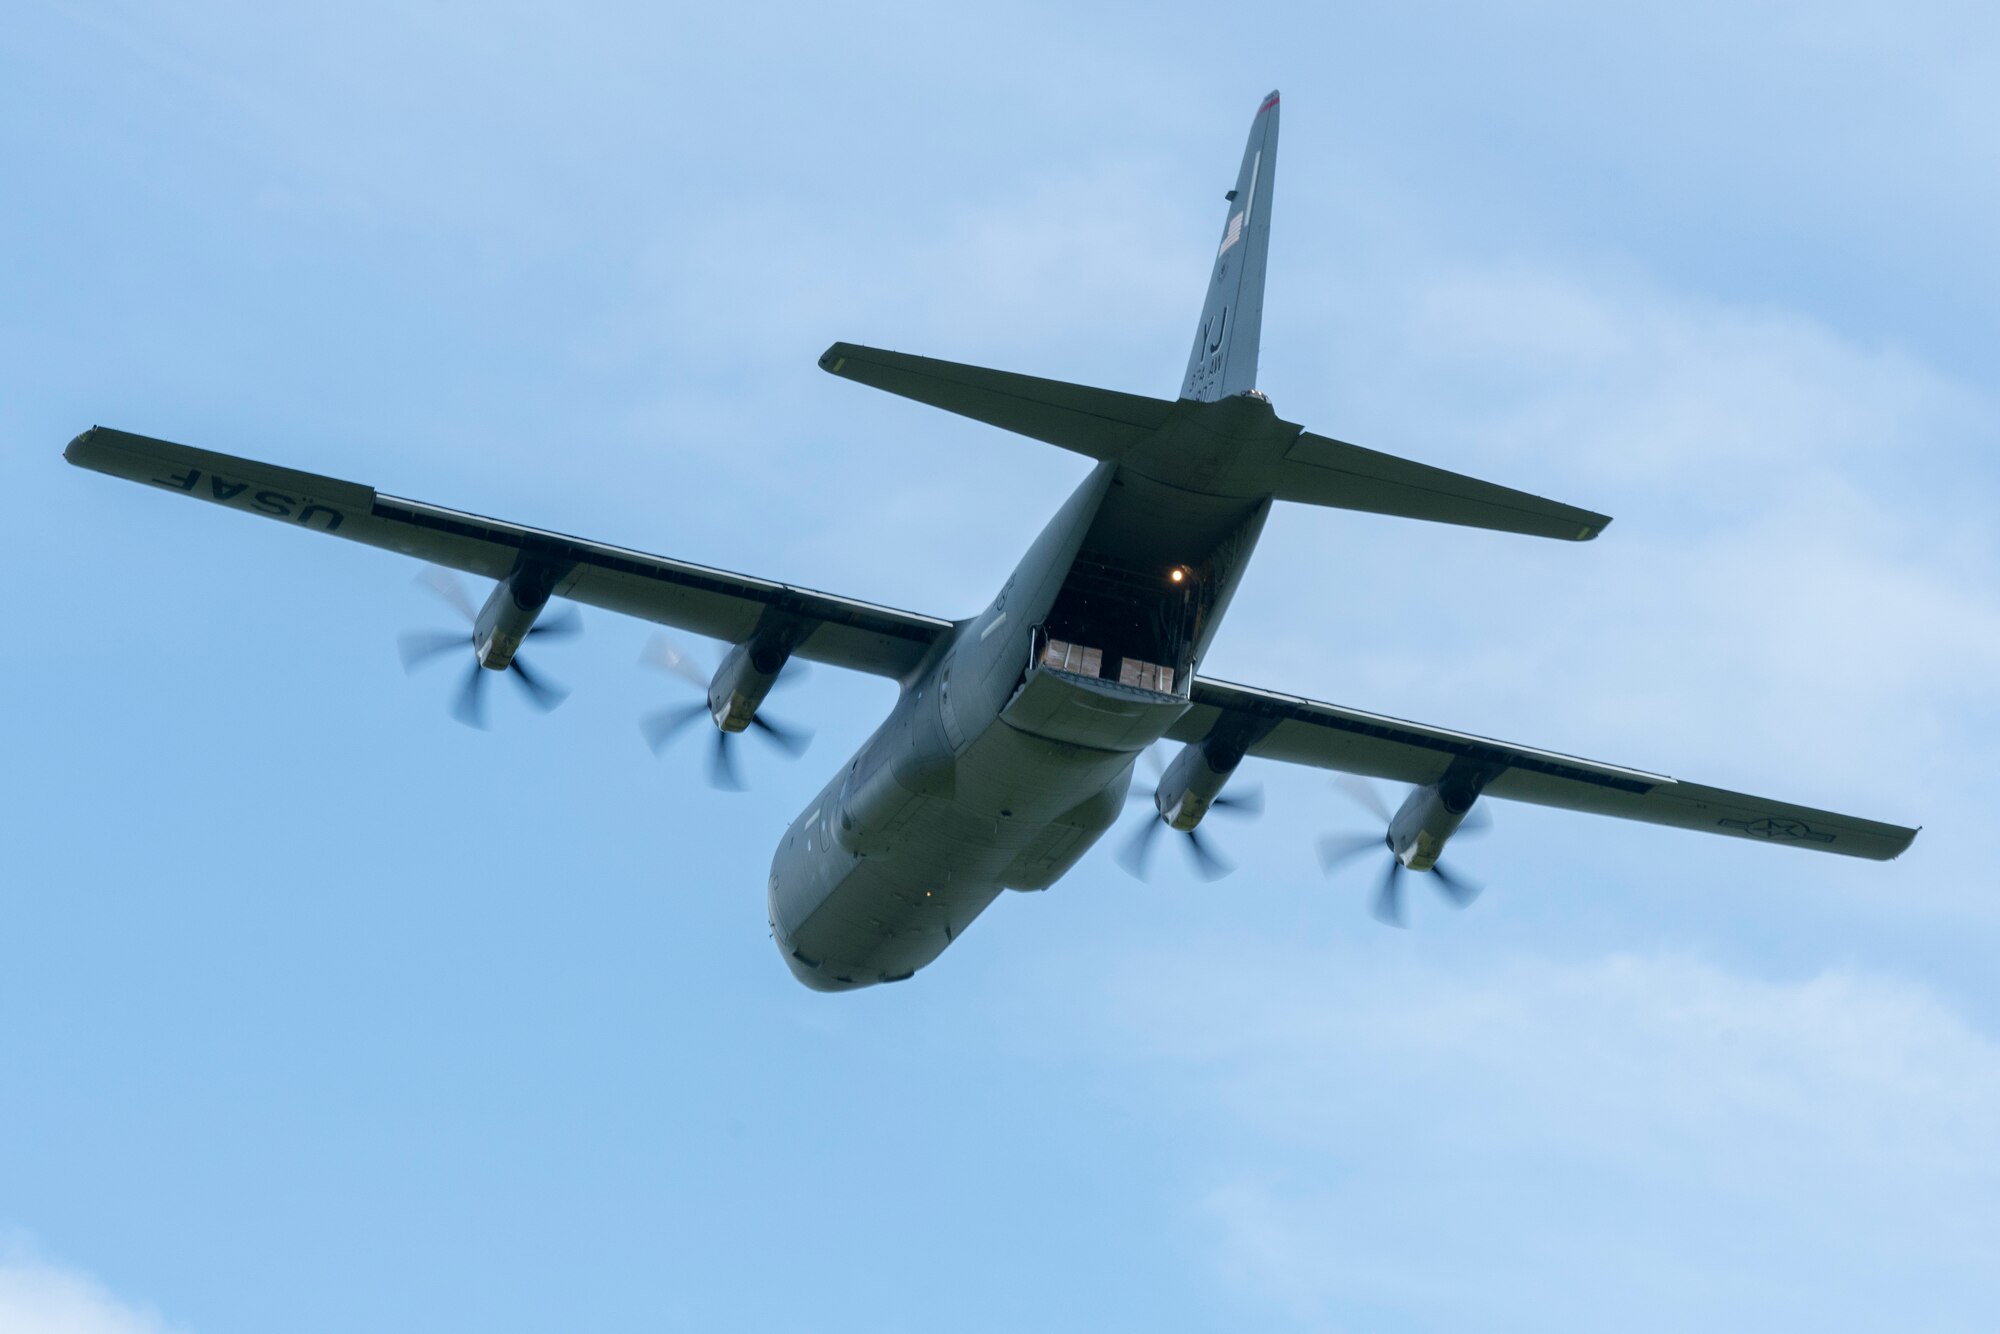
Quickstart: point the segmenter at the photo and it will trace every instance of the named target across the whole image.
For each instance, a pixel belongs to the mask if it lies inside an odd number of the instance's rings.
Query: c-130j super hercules
[[[70,462],[499,581],[472,619],[467,691],[509,667],[534,692],[546,691],[514,656],[556,596],[620,612],[732,644],[704,690],[719,746],[752,725],[786,738],[758,709],[793,657],[893,677],[902,690],[889,716],[783,834],[768,879],[769,922],[786,963],[806,986],[835,991],[905,979],[937,957],[1004,889],[1046,889],[1067,872],[1121,813],[1139,755],[1164,738],[1181,746],[1152,793],[1159,824],[1192,834],[1247,755],[1412,785],[1378,842],[1391,853],[1376,909],[1393,921],[1398,875],[1421,871],[1460,900],[1471,890],[1437,863],[1479,798],[1523,801],[1871,859],[1898,856],[1916,831],[1212,680],[1197,674],[1276,500],[1358,510],[1570,541],[1595,539],[1607,517],[1314,434],[1279,418],[1255,384],[1279,116],[1274,92],[1253,119],[1179,398],[1167,401],[838,343],[819,359],[827,372],[1072,450],[1098,461],[982,613],[954,623],[382,495],[371,488],[102,428],[86,431],[66,449]]]

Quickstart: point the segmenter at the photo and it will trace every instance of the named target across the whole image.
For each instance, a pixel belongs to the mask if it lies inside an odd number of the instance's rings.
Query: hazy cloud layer
[[[135,1254],[180,1317],[217,1331],[284,1309],[299,1327],[907,1327],[1245,1329],[1953,1328],[1994,1309],[1996,1066],[1988,799],[2000,653],[1995,487],[1993,18],[1990,6],[1517,5],[1275,9],[1223,22],[1211,6],[940,9],[466,12],[375,3],[310,13],[227,3],[30,8],[1,42],[14,281],[0,331],[22,389],[0,404],[24,463],[7,532],[23,558],[5,753],[20,756],[0,986],[0,1064],[26,1093],[0,1099],[9,1209],[94,1258]],[[1097,851],[1050,895],[1007,895],[938,966],[908,986],[835,999],[797,989],[762,934],[769,842],[886,705],[886,684],[822,671],[785,705],[820,736],[800,766],[752,755],[753,796],[709,794],[692,747],[653,763],[631,722],[665,698],[631,663],[647,627],[600,616],[549,665],[577,694],[546,720],[504,698],[490,736],[444,717],[445,674],[404,680],[391,641],[435,616],[391,555],[305,539],[64,468],[60,441],[93,419],[359,480],[402,494],[946,615],[982,604],[1084,466],[1077,458],[823,375],[812,361],[836,337],[1160,395],[1176,387],[1249,112],[1274,83],[1286,96],[1262,388],[1309,428],[1605,510],[1617,523],[1585,547],[1298,509],[1278,514],[1207,671],[1369,708],[1928,827],[1908,856],[1885,867],[1513,806],[1452,858],[1489,888],[1461,915],[1416,883],[1407,935],[1367,920],[1368,871],[1321,879],[1312,835],[1353,824],[1319,775],[1264,767],[1266,822],[1212,831],[1240,874],[1203,886],[1170,849],[1142,888]],[[84,1276],[31,1258],[0,1260],[0,1330],[161,1330]]]
[[[1349,702],[1717,782],[1936,825],[1919,849],[1977,827],[1981,755],[1963,739],[1991,729],[2000,656],[2000,567],[1984,488],[1958,486],[2000,442],[2000,408],[1984,392],[1893,348],[1863,346],[1798,313],[1671,293],[1633,273],[1566,272],[1510,266],[1462,269],[1410,287],[1371,287],[1364,299],[1394,314],[1381,341],[1358,340],[1337,325],[1311,331],[1343,390],[1314,393],[1330,432],[1606,510],[1616,521],[1599,541],[1580,548],[1292,511],[1275,521],[1264,564],[1317,576],[1253,584],[1220,648],[1224,673],[1287,682]],[[1347,641],[1334,679],[1324,654],[1325,621],[1366,627]],[[1324,616],[1298,615],[1302,594]]]
[[[1150,958],[1114,983],[1123,1028],[1148,1057],[1197,1071],[1222,1149],[1196,1190],[1225,1280],[1306,1328],[1368,1328],[1387,1311],[1395,1328],[1976,1327],[1992,1295],[1980,1273],[2000,1211],[2000,1046],[1919,985],[1836,969],[1798,980],[1748,976],[1684,956],[1623,956],[1569,963],[1529,957],[1448,969],[1395,962],[1379,950],[1298,951],[1272,957]]]
[[[126,1304],[83,1273],[40,1258],[19,1242],[0,1249],[0,1329],[9,1334],[173,1334],[175,1329],[154,1312]]]

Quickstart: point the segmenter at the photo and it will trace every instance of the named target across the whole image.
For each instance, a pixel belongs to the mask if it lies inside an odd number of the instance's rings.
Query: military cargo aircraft
[[[555,696],[516,656],[528,636],[567,628],[555,598],[622,613],[729,644],[699,703],[648,721],[655,743],[705,714],[717,730],[718,777],[728,778],[728,738],[753,727],[796,749],[798,737],[759,712],[787,664],[798,658],[888,677],[901,687],[890,715],[783,833],[768,876],[768,920],[785,962],[807,987],[838,991],[906,979],[938,957],[1005,889],[1044,890],[1068,872],[1120,816],[1140,756],[1163,739],[1180,748],[1155,781],[1142,843],[1161,827],[1194,836],[1247,756],[1408,784],[1409,794],[1364,843],[1388,854],[1376,912],[1398,922],[1398,877],[1420,872],[1462,903],[1475,889],[1439,862],[1482,798],[1519,801],[1883,861],[1904,851],[1917,831],[1212,679],[1199,672],[1276,501],[1357,510],[1580,543],[1599,536],[1607,516],[1316,434],[1281,418],[1255,385],[1281,101],[1274,91],[1258,107],[1228,205],[1184,379],[1176,399],[1151,398],[836,342],[818,362],[826,372],[1070,450],[1097,461],[983,611],[953,622],[380,494],[369,487],[99,427],[78,436],[65,451],[73,464],[496,581],[481,607],[451,589],[472,627],[413,651],[470,651],[461,715],[475,721],[484,673],[509,671],[544,705]],[[688,655],[669,647],[663,663],[688,674]],[[1359,848],[1325,846],[1330,863]]]

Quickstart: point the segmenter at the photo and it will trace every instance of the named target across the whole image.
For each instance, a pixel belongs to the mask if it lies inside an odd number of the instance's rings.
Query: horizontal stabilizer
[[[1120,456],[1166,424],[1175,404],[1142,396],[845,343],[835,343],[820,357],[820,367],[835,375],[1101,460]]]
[[[1270,490],[1281,500],[1573,541],[1591,540],[1611,522],[1610,517],[1478,479],[1303,431],[1277,466]]]
[[[1238,498],[1270,495],[1281,500],[1573,541],[1593,539],[1610,521],[1609,517],[1481,480],[1314,434],[1277,418],[1261,395],[1238,395],[1218,402],[1172,401],[838,342],[819,361],[832,374],[1098,459],[1115,459],[1146,475],[1185,489]]]

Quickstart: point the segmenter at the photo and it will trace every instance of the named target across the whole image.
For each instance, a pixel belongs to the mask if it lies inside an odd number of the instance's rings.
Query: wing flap
[[[776,582],[742,575],[379,493],[366,486],[96,426],[73,440],[64,453],[71,464],[490,578],[506,577],[524,554],[569,566],[556,595],[726,642],[740,642],[772,611],[794,617],[804,625],[797,656],[878,675],[900,678],[917,665],[951,622]]]
[[[1247,753],[1263,758],[1416,785],[1437,782],[1454,760],[1466,755],[1500,768],[1485,788],[1486,796],[1869,859],[1888,861],[1907,849],[1918,830],[1742,793],[1684,782],[1665,776],[1199,677],[1192,685],[1193,706],[1168,734],[1171,740],[1195,742],[1229,719],[1258,737]]]

